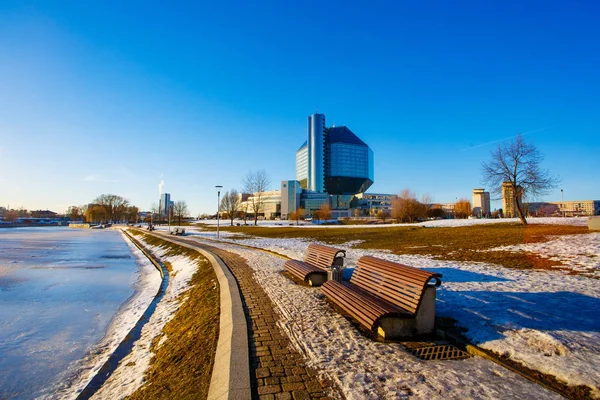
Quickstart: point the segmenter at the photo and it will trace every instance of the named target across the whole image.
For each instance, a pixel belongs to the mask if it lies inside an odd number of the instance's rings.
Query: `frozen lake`
[[[58,384],[71,379],[77,370],[73,365],[81,359],[102,339],[113,317],[122,305],[134,292],[138,269],[135,258],[120,232],[115,230],[72,229],[61,227],[30,228],[0,229],[0,398],[34,398],[51,394]]]

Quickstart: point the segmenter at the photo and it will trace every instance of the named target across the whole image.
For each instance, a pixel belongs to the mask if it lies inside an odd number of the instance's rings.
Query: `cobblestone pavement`
[[[260,399],[295,399],[339,399],[344,398],[335,384],[331,381],[318,378],[316,370],[306,366],[304,356],[293,347],[288,337],[284,334],[276,323],[279,316],[274,310],[271,300],[253,276],[253,271],[247,264],[244,258],[236,254],[194,241],[188,242],[212,252],[222,259],[228,266],[236,278],[240,287],[245,314],[249,329],[250,365],[252,392],[252,397]]]

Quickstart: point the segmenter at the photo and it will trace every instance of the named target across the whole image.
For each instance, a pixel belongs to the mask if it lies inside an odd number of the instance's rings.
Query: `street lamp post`
[[[563,211],[562,213],[563,219],[565,216],[565,209],[566,209],[563,198],[563,190],[562,188],[560,189],[561,193],[561,207]]]
[[[214,186],[217,190],[218,197],[217,208],[217,240],[220,240],[219,228],[220,222],[220,192],[223,187],[224,186],[218,185]]]

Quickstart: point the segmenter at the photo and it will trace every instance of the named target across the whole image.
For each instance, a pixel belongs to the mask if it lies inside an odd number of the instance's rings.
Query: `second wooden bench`
[[[358,261],[349,284],[344,284],[329,280],[323,285],[322,290],[329,300],[334,303],[359,322],[363,326],[375,334],[387,339],[430,333],[434,328],[435,312],[436,287],[441,284],[441,274],[420,269],[369,256],[363,256]]]
[[[287,260],[283,267],[295,277],[304,282],[312,286],[318,286],[323,284],[327,279],[327,271],[331,268],[339,268],[343,267],[343,262],[345,255],[345,251],[327,246],[316,244],[309,244],[303,261],[297,260]]]

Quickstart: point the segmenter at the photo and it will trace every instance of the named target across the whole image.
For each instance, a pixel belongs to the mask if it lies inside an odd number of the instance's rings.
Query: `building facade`
[[[173,206],[173,201],[171,201],[171,198],[169,193],[164,193],[160,195],[159,204],[159,213],[160,215],[165,217],[169,215],[170,208],[171,210]]]
[[[485,217],[491,214],[491,210],[490,193],[485,191],[483,188],[477,188],[473,189],[472,198],[473,209],[472,210],[473,214],[480,217]]]
[[[287,219],[289,214],[294,212],[300,208],[301,200],[302,189],[299,181],[295,180],[286,180],[281,182],[281,219]]]
[[[392,212],[392,204],[394,200],[398,197],[397,195],[376,193],[360,193],[356,195],[358,202],[358,208],[366,212],[362,213],[372,216],[377,216],[380,211]]]
[[[513,184],[510,182],[502,182],[502,194],[503,214],[505,218],[518,217],[518,213],[513,195],[513,191],[516,189],[518,191],[517,196],[518,201],[522,204],[522,191],[520,187],[513,188]]]
[[[314,114],[308,117],[307,141],[296,151],[296,179],[304,190],[319,193],[327,193],[333,195],[353,195],[364,192],[374,183],[373,153],[369,146],[365,143],[346,127],[326,127],[325,114]]]
[[[535,202],[526,204],[527,211],[529,215],[540,216],[562,216],[566,217],[583,216],[589,216],[600,215],[600,200],[577,200],[575,201],[549,202]]]

